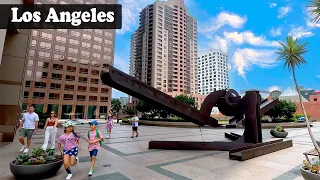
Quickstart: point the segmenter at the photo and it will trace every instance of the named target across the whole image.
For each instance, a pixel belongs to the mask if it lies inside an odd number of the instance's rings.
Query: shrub
[[[22,153],[18,155],[17,156],[15,161],[14,164],[19,165],[31,165],[44,164],[58,161],[62,159],[63,157],[59,155],[55,155],[55,150],[49,149],[46,151],[45,151],[40,148],[35,148],[31,150],[31,155],[27,153]]]
[[[274,130],[274,131],[279,132],[285,132],[285,130],[280,126],[276,126]]]

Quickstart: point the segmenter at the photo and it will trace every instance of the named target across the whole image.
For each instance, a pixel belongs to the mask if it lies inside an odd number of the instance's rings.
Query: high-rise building
[[[131,37],[130,70],[131,75],[152,86],[159,90],[169,94],[194,94],[198,92],[197,55],[197,20],[189,14],[183,0],[169,0],[164,2],[158,1],[153,4],[146,6],[140,13],[140,22],[139,27]]]
[[[29,104],[35,104],[36,110],[46,112],[53,110],[57,113],[59,118],[65,118],[74,117],[74,113],[79,118],[97,118],[101,115],[107,114],[110,109],[111,101],[111,88],[101,83],[99,74],[106,64],[113,65],[114,57],[115,29],[40,29],[38,30],[33,30],[30,50],[28,60],[28,65],[26,73],[26,80],[24,92],[24,99],[23,110]],[[116,4],[118,0],[37,0],[37,3],[80,4],[78,3],[93,4]]]
[[[207,51],[199,52],[198,57],[198,82],[199,82],[198,86],[198,90],[199,94],[206,95],[210,94],[212,92],[219,90],[225,89],[229,89],[229,78],[228,59],[228,55],[225,53],[221,51],[217,50],[211,50]]]

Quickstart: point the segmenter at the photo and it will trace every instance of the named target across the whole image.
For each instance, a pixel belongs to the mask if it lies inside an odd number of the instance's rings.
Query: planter
[[[59,160],[59,161],[47,164],[35,165],[17,165],[13,164],[15,160],[10,163],[10,169],[12,173],[16,178],[27,179],[41,179],[51,177],[56,174],[56,172],[60,169],[63,164],[63,159]]]
[[[318,180],[320,179],[320,175],[319,174],[315,174],[303,169],[301,166],[300,170],[301,174],[305,180]]]
[[[288,132],[279,132],[272,130],[271,129],[270,133],[273,137],[280,138],[285,138],[288,134]]]

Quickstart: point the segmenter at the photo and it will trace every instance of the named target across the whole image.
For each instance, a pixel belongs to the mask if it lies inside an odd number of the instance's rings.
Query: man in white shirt
[[[136,132],[136,136],[137,138],[139,134],[138,133],[138,123],[139,119],[136,114],[131,118],[132,126],[132,138],[134,138],[134,132]]]
[[[31,142],[32,135],[36,133],[38,126],[39,116],[34,111],[35,109],[33,105],[32,105],[28,107],[28,112],[25,113],[20,121],[19,131],[20,133],[19,140],[22,145],[22,147],[20,150],[20,152],[28,153]],[[25,145],[25,143],[24,138],[27,137],[27,145]]]

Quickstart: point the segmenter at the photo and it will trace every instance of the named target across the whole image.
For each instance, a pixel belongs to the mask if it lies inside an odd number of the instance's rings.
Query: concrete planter
[[[271,129],[270,133],[273,137],[280,138],[285,138],[288,134],[288,132],[279,132],[272,130]]]
[[[319,174],[315,174],[303,169],[301,166],[300,170],[301,174],[305,180],[318,180],[320,179],[320,175]]]
[[[51,177],[56,174],[56,172],[60,169],[63,164],[63,159],[59,160],[59,161],[47,164],[35,165],[16,165],[12,163],[14,162],[13,160],[10,164],[10,169],[12,173],[16,178],[27,179],[41,179]]]

